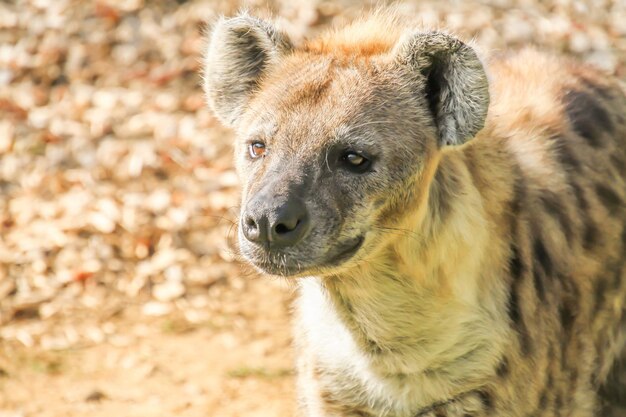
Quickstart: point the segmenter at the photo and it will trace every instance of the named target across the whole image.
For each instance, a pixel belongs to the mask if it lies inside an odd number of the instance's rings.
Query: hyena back
[[[272,24],[244,14],[215,23],[205,61],[205,89],[209,104],[221,121],[237,130],[236,164],[243,186],[239,238],[242,255],[263,272],[297,279],[298,297],[295,329],[302,414],[311,417],[476,417],[489,416],[578,417],[623,415],[626,400],[626,99],[624,87],[611,77],[575,63],[528,50],[482,62],[473,48],[448,34],[407,29],[393,15],[377,14],[298,46]]]

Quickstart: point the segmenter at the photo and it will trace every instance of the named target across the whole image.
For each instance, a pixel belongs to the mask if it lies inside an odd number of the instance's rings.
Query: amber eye
[[[345,166],[351,171],[357,173],[362,173],[368,170],[372,162],[365,156],[354,151],[348,151],[343,154],[341,158]]]
[[[254,159],[255,159],[265,155],[266,149],[265,144],[261,142],[254,142],[249,145],[249,153],[250,157]]]

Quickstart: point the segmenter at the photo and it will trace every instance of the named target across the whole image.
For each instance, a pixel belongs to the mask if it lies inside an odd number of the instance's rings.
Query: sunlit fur
[[[622,85],[606,75],[571,62],[526,50],[510,56],[484,60],[488,78],[471,48],[444,34],[407,29],[395,16],[381,13],[297,46],[268,23],[246,16],[221,20],[215,27],[206,60],[205,89],[214,112],[237,130],[236,163],[243,185],[242,208],[255,192],[271,183],[278,193],[292,185],[315,187],[307,201],[317,226],[304,243],[280,255],[284,274],[299,278],[295,322],[301,411],[306,417],[427,417],[618,416],[626,400],[622,363],[626,340],[626,99]],[[368,178],[328,173],[324,154],[339,136],[380,151],[378,170]],[[443,101],[434,107],[425,96],[427,69],[436,54],[446,74],[439,80]],[[362,233],[367,237],[361,250],[343,264],[327,267],[324,262],[342,242]],[[254,164],[244,157],[246,142],[258,136],[268,141],[268,159]],[[272,257],[243,242],[244,253],[253,264]],[[294,270],[287,269],[287,262],[298,262]]]

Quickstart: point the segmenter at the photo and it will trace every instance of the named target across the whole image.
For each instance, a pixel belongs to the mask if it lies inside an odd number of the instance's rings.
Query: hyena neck
[[[400,233],[395,240],[366,262],[340,275],[326,278],[313,278],[301,287],[301,305],[305,314],[323,315],[323,330],[336,336],[333,343],[343,343],[361,353],[375,370],[386,375],[444,374],[452,379],[452,375],[470,374],[479,379],[489,373],[502,347],[506,326],[497,319],[501,305],[491,302],[486,305],[483,300],[494,300],[493,294],[501,292],[496,280],[482,274],[501,252],[497,240],[492,235],[494,226],[484,208],[483,194],[476,186],[463,153],[457,152],[443,157],[432,184],[427,213],[421,223],[413,225],[409,233]],[[308,323],[313,327],[320,326],[315,323]]]

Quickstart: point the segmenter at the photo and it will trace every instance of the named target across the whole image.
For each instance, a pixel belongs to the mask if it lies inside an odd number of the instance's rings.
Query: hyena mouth
[[[257,259],[248,259],[251,263],[263,272],[273,275],[279,275],[285,277],[295,277],[309,275],[313,273],[318,273],[322,270],[330,268],[335,268],[349,260],[360,250],[365,240],[365,236],[359,236],[339,247],[337,251],[324,259],[317,261],[300,263],[289,259],[289,257],[279,253],[266,255],[265,259],[261,260]]]
[[[363,235],[356,238],[348,244],[328,261],[326,262],[330,266],[337,266],[353,257],[357,253],[364,243],[365,238]]]

